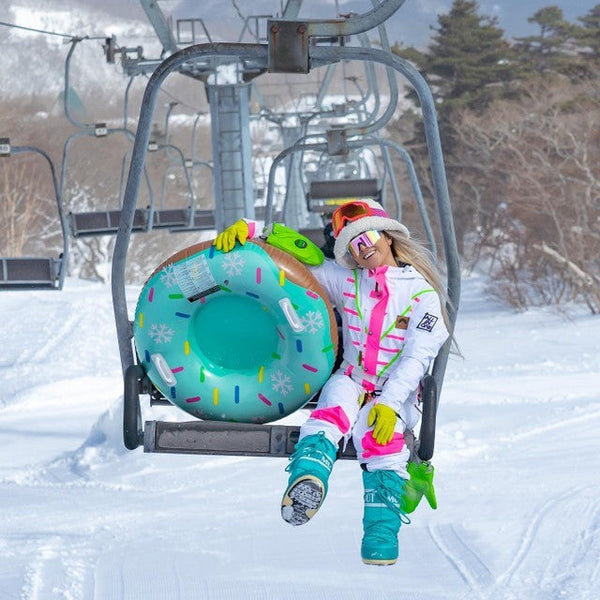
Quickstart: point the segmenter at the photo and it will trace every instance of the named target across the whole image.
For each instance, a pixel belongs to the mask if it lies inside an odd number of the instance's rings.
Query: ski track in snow
[[[428,530],[435,544],[452,565],[474,593],[493,582],[493,578],[490,571],[473,549],[469,547],[459,535],[454,527],[449,524],[436,526],[430,525]]]
[[[520,545],[514,556],[513,560],[506,571],[499,579],[499,583],[503,585],[508,585],[515,574],[524,568],[524,565],[542,523],[559,503],[570,497],[572,493],[576,493],[578,490],[569,490],[569,491],[552,497],[543,504],[531,519],[530,523],[524,534]]]
[[[279,519],[279,497],[287,480],[286,459],[157,455],[126,451],[122,443],[122,382],[108,287],[68,280],[62,293],[5,293],[0,300],[7,335],[0,351],[0,373],[5,391],[0,404],[0,439],[5,453],[0,460],[0,598],[27,600],[459,600],[597,600],[600,596],[600,485],[595,478],[600,469],[597,441],[600,321],[578,310],[569,322],[545,310],[516,314],[500,307],[487,308],[476,280],[465,281],[465,306],[460,314],[457,335],[466,359],[451,359],[439,409],[435,459],[439,509],[432,512],[424,501],[400,533],[400,559],[393,568],[365,567],[360,561],[362,498],[360,467],[351,461],[341,461],[333,471],[328,498],[313,522],[294,529]],[[189,419],[175,408],[143,406],[144,418]],[[287,418],[298,424],[305,417],[298,413]],[[565,339],[565,348],[557,350],[554,339]],[[546,333],[549,316],[553,323],[552,337]]]

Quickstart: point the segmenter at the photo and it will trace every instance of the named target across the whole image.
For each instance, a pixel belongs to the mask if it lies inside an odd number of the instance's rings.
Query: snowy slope
[[[121,440],[121,382],[109,287],[68,279],[62,292],[3,292],[0,296],[2,318],[0,432],[0,598],[38,600],[265,599],[355,600],[436,599],[594,599],[600,597],[600,456],[597,429],[600,424],[600,319],[574,306],[564,315],[548,309],[518,314],[484,299],[481,278],[466,280],[457,335],[465,360],[451,358],[440,407],[435,463],[439,510],[421,506],[401,533],[401,559],[394,567],[366,567],[360,561],[362,497],[360,471],[352,460],[336,464],[327,501],[312,523],[293,529],[279,518],[279,499],[286,482],[285,459],[156,455],[124,450]],[[147,408],[145,417],[187,419],[177,408]],[[301,421],[301,412],[287,419]],[[137,290],[129,290],[132,304]]]

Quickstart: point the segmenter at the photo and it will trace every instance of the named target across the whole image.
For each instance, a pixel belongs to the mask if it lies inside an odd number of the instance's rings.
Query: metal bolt
[[[277,25],[273,25],[271,28],[271,33],[277,33],[279,31],[279,27]]]
[[[297,31],[301,34],[302,34],[306,33],[307,29],[305,25],[300,25]]]

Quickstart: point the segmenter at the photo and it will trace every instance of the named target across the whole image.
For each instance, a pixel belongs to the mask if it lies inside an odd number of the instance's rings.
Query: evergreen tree
[[[512,95],[512,88],[509,84],[514,79],[514,66],[511,49],[495,19],[478,14],[479,6],[475,0],[454,0],[449,13],[438,16],[438,24],[428,48],[423,52],[412,47],[403,49],[395,45],[392,51],[415,64],[428,82],[435,98],[440,133],[447,167],[448,182],[452,197],[456,199],[454,210],[459,248],[462,243],[462,236],[469,228],[473,215],[472,207],[463,200],[471,191],[465,190],[460,180],[461,170],[452,168],[452,155],[459,141],[455,122],[457,114],[468,108],[482,114],[495,98]],[[426,180],[426,149],[422,143],[424,136],[421,122],[414,122],[413,138],[408,141],[421,171],[420,180]],[[407,118],[400,120],[406,126]]]
[[[440,105],[440,114],[444,117],[455,108],[464,106],[479,110],[485,108],[491,100],[505,92],[506,88],[501,85],[511,80],[513,76],[510,46],[504,38],[504,32],[497,25],[497,19],[478,15],[478,3],[474,0],[454,0],[449,13],[438,17],[438,27],[426,52],[421,52],[413,48],[401,49],[396,46],[392,50],[407,59],[413,61],[431,83],[434,94]]]
[[[575,38],[576,44],[579,49],[579,54],[583,58],[591,61],[596,68],[600,67],[600,4],[596,4],[585,16],[577,18],[584,25],[575,27]]]
[[[514,48],[520,64],[522,76],[538,74],[544,75],[550,72],[567,74],[576,72],[579,61],[574,49],[574,40],[576,29],[574,25],[565,20],[563,12],[558,6],[554,5],[539,9],[527,22],[540,26],[539,34],[515,39],[516,42]]]

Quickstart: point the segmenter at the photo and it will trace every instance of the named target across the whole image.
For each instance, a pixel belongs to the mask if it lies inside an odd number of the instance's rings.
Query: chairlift
[[[140,395],[149,395],[151,404],[168,402],[156,389],[137,360],[132,342],[132,328],[125,291],[125,267],[145,156],[159,88],[168,74],[215,55],[248,64],[255,71],[308,73],[311,68],[321,67],[344,60],[370,61],[389,67],[402,76],[411,84],[420,100],[430,161],[431,175],[443,242],[446,265],[450,322],[454,326],[460,291],[460,274],[457,248],[433,97],[424,79],[407,61],[386,51],[371,48],[327,47],[310,42],[333,35],[350,35],[370,29],[386,19],[401,6],[404,0],[389,0],[378,5],[369,13],[334,22],[273,20],[268,23],[270,34],[269,44],[202,44],[185,48],[172,54],[159,65],[148,81],[142,105],[112,262],[112,285],[113,303],[124,382],[124,410],[123,433],[125,446],[131,450],[142,444],[145,452],[212,454],[250,456],[287,456],[293,451],[299,430],[297,426],[201,421],[183,422],[141,421]],[[433,453],[435,430],[435,416],[450,347],[449,340],[436,356],[431,372],[422,380],[423,398],[423,417],[419,433],[419,457],[428,461]],[[268,224],[273,222],[274,208],[271,196],[265,209],[265,219]],[[350,444],[340,455],[345,459],[356,455]]]
[[[144,175],[149,197],[148,206],[136,208],[132,225],[132,232],[145,232],[161,228],[176,231],[184,231],[215,228],[211,211],[195,211],[191,184],[183,156],[180,150],[171,144],[165,145],[149,144],[151,150],[165,149],[167,153],[174,152],[178,154],[185,172],[190,196],[189,206],[182,208],[156,209],[153,188],[146,166],[144,164]],[[71,147],[74,140],[87,136],[98,138],[104,138],[121,133],[131,142],[134,138],[134,134],[128,127],[128,104],[129,92],[134,76],[130,76],[125,93],[123,127],[109,127],[103,122],[91,124],[79,122],[72,114],[68,98],[71,59],[77,45],[81,40],[77,37],[71,41],[72,45],[65,61],[65,76],[64,107],[65,116],[78,130],[68,137],[63,147],[62,163],[60,181],[61,201],[64,201],[65,186]],[[73,238],[106,235],[114,235],[118,230],[121,214],[121,193],[123,185],[121,180],[119,195],[114,207],[97,210],[77,211],[69,211],[68,218],[70,232]],[[126,166],[131,157],[131,150],[124,154],[122,161],[122,181]]]
[[[129,93],[134,77],[129,78],[124,97],[124,113],[123,126],[118,128],[109,128],[105,122],[83,123],[75,118],[72,113],[69,100],[70,94],[70,79],[71,61],[75,51],[82,38],[73,38],[65,60],[64,77],[63,107],[65,116],[70,123],[78,129],[66,139],[63,148],[59,188],[61,196],[61,202],[64,202],[64,197],[67,168],[72,143],[77,139],[87,136],[98,138],[103,138],[118,133],[124,134],[129,140],[133,140],[134,134],[127,126],[128,121],[127,116]],[[111,209],[86,211],[69,211],[68,220],[71,235],[75,238],[87,236],[95,236],[116,233],[120,217],[120,206]],[[147,227],[147,219],[144,209],[136,209],[135,217],[132,226],[133,231],[144,231]],[[106,39],[105,52],[113,51],[116,43],[114,38]],[[146,180],[152,199],[152,190],[147,172],[145,172]],[[127,154],[123,157],[123,163],[126,159]]]
[[[47,153],[37,147],[29,146],[11,146],[10,138],[1,138],[0,143],[0,158],[6,158],[18,154],[33,153],[42,157],[49,166],[58,215],[62,240],[62,251],[58,257],[41,256],[29,257],[0,257],[0,290],[62,290],[68,262],[68,239],[66,222],[61,205],[59,188],[53,163]]]
[[[74,238],[112,234],[116,233],[119,224],[120,214],[120,200],[116,198],[113,207],[109,208],[81,211],[68,210],[69,231]],[[124,133],[127,138],[133,135],[130,131],[120,128],[108,128],[105,123],[97,123],[93,129],[88,128],[72,133],[65,141],[63,148],[62,161],[60,179],[61,202],[66,213],[64,205],[66,186],[66,180],[73,141],[85,137],[104,138],[115,133]],[[132,228],[134,232],[144,231],[148,229],[147,220],[147,209],[137,208]],[[145,171],[146,181],[152,199],[152,190],[147,171]],[[127,160],[128,152],[123,156],[123,163]],[[151,199],[150,205],[154,204]]]
[[[199,119],[199,114],[195,119],[192,131],[192,159],[186,159],[181,149],[177,146],[170,142],[169,123],[172,112],[178,102],[170,102],[165,116],[164,131],[164,144],[156,145],[156,150],[164,150],[169,163],[164,171],[163,175],[158,209],[152,209],[152,216],[149,220],[153,228],[166,227],[173,233],[183,233],[204,230],[211,230],[215,228],[214,209],[199,209],[196,205],[196,199],[191,174],[193,169],[198,166],[211,167],[207,162],[194,159],[196,130]],[[174,170],[183,171],[187,190],[188,204],[187,209],[165,209],[167,182]]]
[[[321,158],[327,157],[327,161],[338,161],[338,165],[349,166],[352,155],[360,156],[359,150],[363,150],[355,140],[364,140],[365,150],[380,131],[391,119],[395,111],[398,99],[398,88],[394,72],[389,66],[384,67],[388,82],[389,102],[380,115],[380,93],[373,62],[364,61],[366,78],[368,86],[366,93],[355,82],[361,97],[361,103],[347,102],[341,106],[328,111],[315,112],[301,119],[303,135],[295,138],[293,153],[299,152],[301,161],[293,161],[293,154],[285,154],[288,171],[292,171],[294,165],[298,166],[303,163],[304,150],[320,146],[305,145],[314,138],[327,138],[327,147],[322,149]],[[288,172],[287,177],[288,184],[281,213],[305,235],[319,245],[330,241],[328,233],[322,226],[314,229],[320,223],[314,217],[315,213],[325,214],[319,210],[311,210],[311,193],[304,188],[305,177]],[[393,172],[387,141],[379,143],[384,167],[377,199],[385,205],[388,180],[391,185],[397,218],[401,218],[402,207],[399,190]],[[402,157],[407,165],[416,200],[420,210],[430,247],[435,253],[435,243],[426,212],[422,208],[423,202],[412,164],[403,149],[399,149]],[[332,118],[343,116],[347,119],[354,113],[356,119],[330,125],[326,131],[309,131],[310,122],[317,117]],[[316,100],[317,107],[323,104],[337,63],[329,64]],[[379,24],[380,45],[383,50],[390,52],[385,26]],[[357,36],[362,48],[370,48],[370,42],[366,34],[360,32]],[[307,197],[308,215],[304,211],[297,189],[300,185],[303,189],[303,197]],[[355,177],[344,175],[342,179],[371,178],[370,174],[363,174],[361,167]],[[345,198],[356,197],[351,192],[337,196],[337,203],[342,204]],[[373,107],[369,109],[366,102],[373,97]],[[353,138],[355,142],[352,148],[346,141]],[[335,178],[330,175],[322,179],[329,181]],[[322,202],[314,206],[323,206]]]

